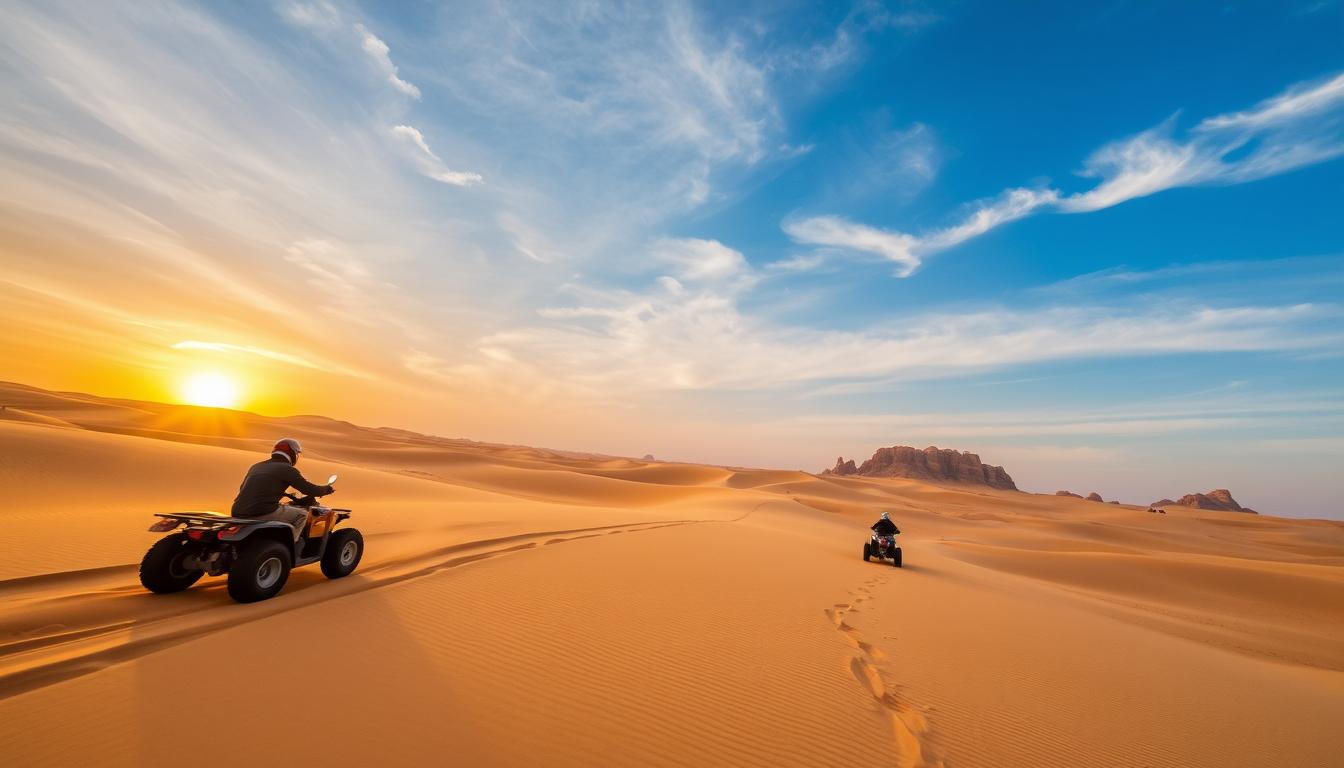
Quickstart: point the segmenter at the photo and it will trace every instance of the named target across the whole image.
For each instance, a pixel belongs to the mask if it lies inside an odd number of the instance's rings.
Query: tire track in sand
[[[528,532],[462,542],[386,560],[360,570],[359,577],[318,582],[259,603],[240,605],[206,600],[186,607],[176,600],[148,614],[124,614],[116,610],[101,620],[82,627],[64,623],[39,626],[0,646],[0,699],[98,671],[222,629],[374,589],[385,588],[461,566],[535,548],[604,535],[639,532],[686,525],[741,522],[770,501],[762,501],[736,518],[657,520],[568,529]],[[0,596],[21,606],[25,589],[43,590],[54,585],[79,583],[102,575],[133,571],[134,566],[115,566],[0,582]],[[59,606],[59,612],[77,615],[81,606],[105,599],[149,598],[137,584],[129,583],[29,601],[28,608],[43,604],[49,609]],[[190,591],[218,592],[224,588],[222,579]]]
[[[0,700],[147,655],[219,630],[374,589],[382,589],[453,568],[530,549],[608,534],[645,531],[682,525],[733,521],[705,520],[665,520],[560,530],[531,532],[460,543],[382,562],[360,572],[361,577],[319,583],[324,589],[302,588],[255,604],[237,605],[203,601],[184,609],[180,606],[157,615],[139,616],[87,627],[50,627],[54,632],[39,632],[36,636],[0,644]],[[77,613],[81,602],[101,599],[116,593],[156,600],[141,593],[138,584],[55,598],[62,610]],[[194,589],[215,592],[223,589],[222,580]],[[140,635],[126,640],[125,634],[133,630]]]
[[[900,695],[898,686],[887,683],[883,675],[888,655],[880,647],[863,639],[862,634],[845,619],[848,615],[857,613],[861,604],[872,599],[872,588],[886,583],[888,577],[882,576],[868,580],[864,585],[852,591],[848,602],[837,603],[823,611],[844,642],[856,651],[849,664],[850,671],[856,682],[864,688],[885,711],[890,720],[894,741],[894,764],[900,768],[945,768],[945,764],[928,742],[930,727],[925,715]]]

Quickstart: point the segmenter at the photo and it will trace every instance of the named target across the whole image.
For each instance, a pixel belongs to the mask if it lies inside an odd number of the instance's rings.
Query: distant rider
[[[317,485],[306,480],[295,467],[302,448],[297,440],[285,438],[276,442],[269,459],[255,464],[247,471],[231,510],[231,516],[281,521],[293,526],[295,541],[299,539],[308,517],[307,508],[280,504],[281,499],[291,487],[311,496],[326,496],[334,492],[332,485]]]
[[[872,530],[879,536],[885,536],[899,534],[900,532],[896,525],[890,519],[888,513],[883,512],[877,522],[871,526]]]

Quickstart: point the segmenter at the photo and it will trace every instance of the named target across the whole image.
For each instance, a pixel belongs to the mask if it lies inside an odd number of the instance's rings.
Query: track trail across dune
[[[944,764],[929,742],[930,725],[926,717],[900,695],[899,687],[888,682],[891,673],[886,671],[887,654],[881,647],[865,640],[862,634],[845,620],[848,615],[858,612],[862,604],[873,599],[873,589],[886,584],[889,578],[883,576],[870,579],[851,593],[849,602],[835,604],[823,611],[845,642],[858,652],[850,660],[850,669],[854,678],[890,715],[894,741],[895,765],[901,768],[943,768]]]
[[[0,592],[10,610],[0,624],[0,698],[98,670],[110,664],[131,660],[221,629],[255,621],[283,612],[430,575],[436,572],[545,545],[552,545],[603,534],[632,532],[705,521],[672,521],[656,523],[601,526],[593,528],[521,533],[497,538],[464,542],[378,564],[366,565],[357,577],[329,583],[314,580],[307,572],[295,571],[295,583],[288,585],[287,599],[246,606],[226,604],[222,578],[192,592],[194,601],[147,595],[137,582],[126,583],[126,575],[135,578],[134,566],[97,570],[99,574],[112,570],[120,579],[101,590],[62,593],[59,597],[26,599],[21,590],[0,582]],[[81,574],[61,574],[58,583],[78,580]],[[72,617],[86,619],[83,624],[57,623]],[[28,584],[50,585],[39,579],[28,579]],[[133,627],[134,639],[124,639]]]
[[[29,767],[170,765],[182,762],[182,744],[210,720],[246,721],[246,737],[219,742],[232,764],[294,766],[297,717],[335,711],[339,725],[324,738],[300,737],[303,763],[337,766],[807,766],[1282,768],[1339,764],[1344,689],[1344,524],[1179,509],[1159,517],[1134,508],[983,488],[631,460],[436,438],[309,417],[278,419],[0,386],[16,413],[0,421],[0,764]],[[312,447],[305,473],[339,472],[339,501],[366,536],[366,557],[354,576],[329,582],[313,567],[297,569],[279,597],[238,606],[214,578],[176,595],[148,595],[137,583],[135,564],[152,541],[150,512],[225,507],[242,471],[277,434],[294,434]],[[862,561],[857,552],[868,526],[883,511],[904,529],[904,568]]]

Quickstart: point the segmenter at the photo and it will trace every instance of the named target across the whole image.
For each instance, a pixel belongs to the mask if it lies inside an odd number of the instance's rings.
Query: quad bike
[[[880,534],[873,532],[870,541],[864,544],[863,557],[865,561],[869,561],[873,556],[882,559],[892,559],[894,567],[902,567],[902,551],[897,542],[896,534]]]
[[[162,519],[148,529],[154,532],[168,532],[185,525],[184,529],[160,539],[148,550],[139,567],[140,582],[149,590],[162,595],[187,589],[204,575],[228,575],[227,590],[234,600],[244,603],[267,599],[278,593],[286,583],[291,568],[319,562],[323,574],[332,580],[352,574],[360,561],[364,547],[361,532],[352,528],[335,529],[337,525],[351,516],[351,510],[320,506],[315,497],[290,496],[293,506],[307,508],[308,516],[301,535],[296,543],[292,525],[281,521],[230,517],[210,512],[156,513]],[[333,484],[338,476],[333,474],[326,484]]]

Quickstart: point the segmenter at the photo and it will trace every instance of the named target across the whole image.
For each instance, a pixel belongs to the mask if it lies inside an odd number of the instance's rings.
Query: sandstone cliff
[[[1167,498],[1153,503],[1152,507],[1175,506],[1182,506],[1208,510],[1240,512],[1252,514],[1258,514],[1255,510],[1243,507],[1235,501],[1227,489],[1216,489],[1206,493],[1196,493],[1184,495],[1179,500],[1173,501]]]
[[[998,489],[1017,490],[1014,482],[1002,467],[983,464],[977,454],[933,447],[921,450],[906,446],[892,446],[878,449],[870,459],[857,466],[854,461],[838,457],[834,468],[822,471],[825,474],[917,479],[939,482],[954,482],[984,485]]]

